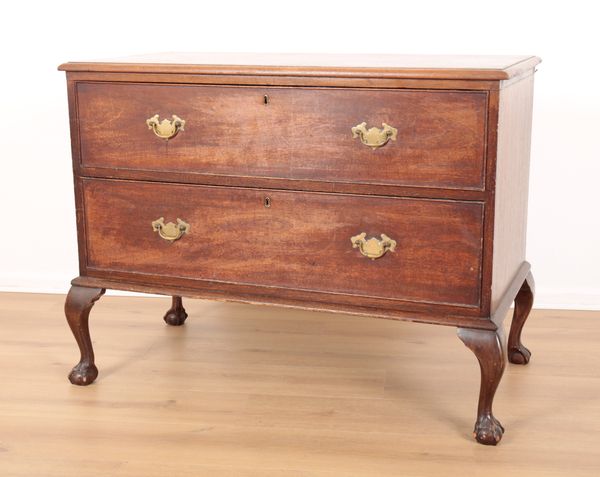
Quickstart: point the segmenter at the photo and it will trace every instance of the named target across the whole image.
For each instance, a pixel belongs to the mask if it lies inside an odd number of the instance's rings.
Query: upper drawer
[[[84,83],[77,83],[77,99],[82,166],[233,176],[461,189],[483,190],[487,103],[487,92],[259,87],[136,84],[130,83]],[[176,116],[186,122],[183,130],[170,140],[160,138],[147,124],[147,120],[158,114],[161,121]],[[391,126],[386,136],[383,124]],[[361,123],[366,123],[361,138]],[[169,135],[168,127],[161,133]]]

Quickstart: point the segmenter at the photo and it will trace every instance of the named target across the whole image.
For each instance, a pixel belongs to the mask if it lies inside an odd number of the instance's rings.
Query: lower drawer
[[[93,179],[82,179],[87,269],[108,272],[124,272],[203,281],[236,283],[270,289],[279,288],[362,296],[382,299],[478,307],[480,300],[483,220],[483,203],[450,201],[200,186]]]

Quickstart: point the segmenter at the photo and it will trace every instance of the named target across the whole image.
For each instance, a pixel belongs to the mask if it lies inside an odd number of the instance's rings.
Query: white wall
[[[543,58],[536,81],[529,222],[528,258],[532,262],[538,287],[537,306],[600,308],[600,195],[599,191],[600,165],[600,108],[597,15],[591,10],[595,2],[577,1],[564,2],[511,0],[502,2],[462,1],[338,1],[266,2],[261,0],[209,2],[178,0],[169,2],[148,0],[134,2],[107,0],[96,2],[54,0],[50,2],[5,2],[1,11],[0,104],[2,125],[0,136],[0,198],[3,225],[0,240],[0,290],[66,292],[69,280],[78,274],[66,96],[64,74],[55,70],[60,62],[164,51],[354,52],[473,54],[535,54]]]

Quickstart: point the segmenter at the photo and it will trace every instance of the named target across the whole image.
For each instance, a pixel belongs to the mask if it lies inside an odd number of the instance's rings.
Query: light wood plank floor
[[[289,477],[444,476],[600,476],[600,312],[534,311],[523,336],[534,354],[529,367],[508,366],[496,399],[495,413],[508,430],[498,448],[479,446],[471,438],[480,374],[475,358],[450,328],[273,308],[188,300],[184,303],[190,316],[185,326],[177,328],[164,325],[161,314],[170,306],[167,298],[103,297],[92,312],[91,321],[100,375],[95,385],[81,388],[70,385],[65,377],[79,355],[62,314],[63,295],[0,294],[0,477],[134,476],[139,477],[224,476]]]

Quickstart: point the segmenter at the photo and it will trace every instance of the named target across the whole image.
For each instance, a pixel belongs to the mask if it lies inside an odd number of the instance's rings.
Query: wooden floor
[[[138,477],[227,476],[285,477],[448,476],[600,476],[600,312],[533,311],[523,338],[534,354],[530,366],[508,366],[496,398],[495,412],[508,431],[497,448],[478,445],[471,438],[479,383],[479,370],[474,356],[457,338],[452,328],[262,307],[188,300],[184,303],[190,316],[184,327],[167,327],[161,319],[170,302],[167,298],[104,297],[92,311],[91,323],[100,375],[96,383],[88,387],[71,386],[65,377],[79,355],[62,314],[63,295],[0,294],[0,477],[134,476]]]

